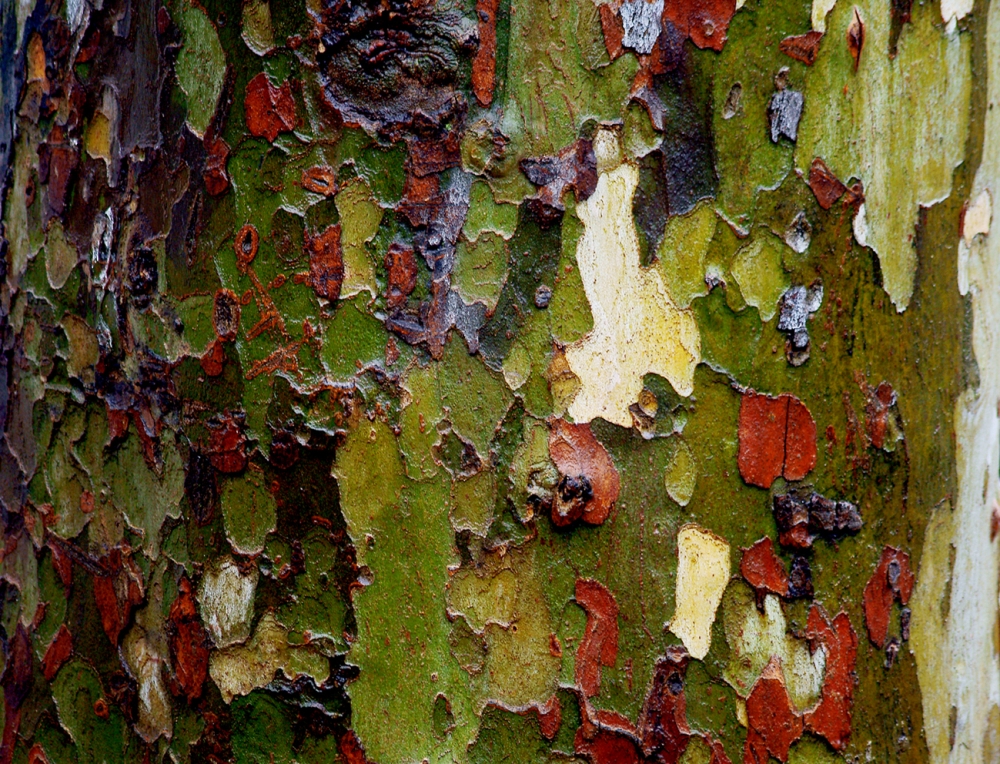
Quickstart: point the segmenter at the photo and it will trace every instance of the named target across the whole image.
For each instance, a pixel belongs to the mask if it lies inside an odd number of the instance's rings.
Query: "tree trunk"
[[[1000,234],[991,230],[1000,159],[1000,2],[975,0],[443,0],[6,0],[0,4],[0,477],[3,729],[0,762],[334,762],[378,764],[577,761],[601,764],[900,762],[1000,762],[1000,418]]]

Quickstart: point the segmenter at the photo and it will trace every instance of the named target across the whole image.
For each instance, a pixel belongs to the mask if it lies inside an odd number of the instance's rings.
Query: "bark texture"
[[[1000,189],[1000,0],[46,0],[0,1],[0,713],[0,764],[176,762],[731,764],[870,762],[1000,763],[1000,242],[992,214]]]

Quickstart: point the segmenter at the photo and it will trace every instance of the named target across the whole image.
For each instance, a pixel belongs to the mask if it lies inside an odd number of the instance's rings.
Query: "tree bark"
[[[1000,175],[1000,8],[987,0],[701,0],[288,0],[11,0],[0,5],[0,565],[3,729],[0,762],[544,762],[639,763],[1000,762],[1000,234],[992,229]]]

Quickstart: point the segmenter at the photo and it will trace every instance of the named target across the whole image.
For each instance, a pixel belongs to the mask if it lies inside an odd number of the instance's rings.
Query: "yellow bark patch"
[[[705,529],[693,524],[682,526],[678,534],[678,564],[675,600],[676,606],[674,616],[670,623],[670,630],[681,639],[690,654],[697,659],[703,659],[708,653],[711,642],[711,629],[720,603],[730,577],[730,544],[724,539]]]
[[[567,348],[566,355],[570,368],[582,383],[568,410],[576,422],[586,422],[598,417],[627,428],[633,423],[628,407],[637,401],[644,375],[651,372],[666,378],[681,396],[692,393],[694,368],[700,360],[700,337],[693,313],[678,308],[671,299],[658,271],[641,267],[639,244],[632,214],[632,200],[639,179],[635,165],[620,162],[621,150],[617,139],[609,131],[601,131],[595,144],[601,172],[594,195],[577,205],[577,214],[585,229],[577,245],[577,261],[593,317],[594,329],[585,337]]]

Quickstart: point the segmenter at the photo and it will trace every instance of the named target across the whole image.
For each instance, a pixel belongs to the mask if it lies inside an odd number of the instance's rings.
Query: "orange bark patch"
[[[73,650],[73,638],[67,627],[63,623],[47,648],[41,663],[42,673],[49,682],[53,681],[59,670],[71,657]]]
[[[561,476],[553,503],[552,514],[553,523],[560,527],[566,527],[578,518],[591,525],[600,525],[605,521],[618,497],[620,489],[620,477],[608,452],[592,433],[589,424],[571,424],[561,419],[552,421],[549,438],[549,453]]]
[[[265,138],[272,143],[279,133],[290,131],[296,126],[295,104],[292,96],[290,84],[286,82],[279,87],[274,87],[265,73],[261,72],[248,83],[245,99],[245,114],[247,127],[252,135]]]
[[[744,756],[744,764],[767,764],[769,755],[783,762],[787,762],[790,746],[801,737],[803,730],[803,720],[793,709],[786,687],[780,662],[773,656],[753,687],[746,703],[748,727]]]
[[[782,560],[775,554],[772,539],[768,537],[764,537],[744,551],[740,565],[741,576],[758,592],[769,592],[785,597],[789,591],[789,579]]]
[[[802,480],[816,464],[816,424],[807,408],[800,400],[789,394],[783,394],[775,398],[750,391],[743,395],[740,410],[738,463],[741,476],[749,484],[768,489],[777,477],[782,476],[791,481]]]
[[[883,550],[880,560],[864,591],[863,600],[866,626],[871,643],[882,649],[887,641],[892,604],[897,601],[902,605],[906,605],[912,593],[915,581],[909,562],[909,555],[894,547],[886,546]]]
[[[838,751],[845,750],[850,738],[853,703],[854,676],[857,652],[857,638],[846,612],[839,613],[831,623],[821,608],[814,603],[810,610],[805,634],[812,644],[826,650],[825,674],[819,703],[805,715],[805,728],[824,738]]]
[[[340,238],[341,234],[340,224],[329,226],[323,233],[315,237],[308,237],[306,246],[309,254],[309,283],[319,297],[332,301],[339,299],[345,272]]]
[[[481,105],[485,107],[491,105],[495,83],[496,53],[496,16],[499,6],[499,0],[477,0],[476,7],[476,15],[479,21],[479,46],[472,65],[472,81],[474,94]]]
[[[591,579],[577,579],[575,587],[575,600],[587,613],[587,622],[584,635],[577,652],[575,666],[575,679],[586,697],[594,696],[599,692],[600,684],[601,666],[612,666],[616,663],[618,648],[618,607],[614,597],[604,585]]]

